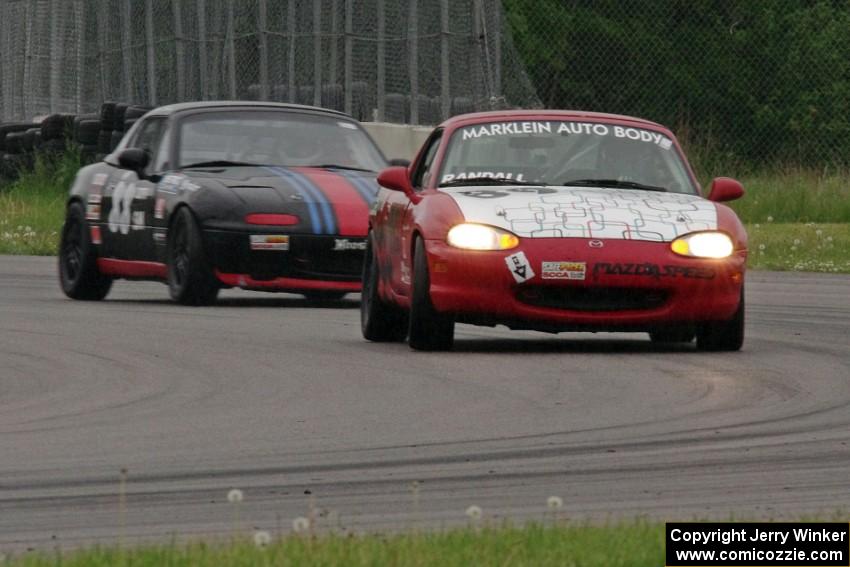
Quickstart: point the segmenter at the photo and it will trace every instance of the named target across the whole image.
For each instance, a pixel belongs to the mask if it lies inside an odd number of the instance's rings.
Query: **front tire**
[[[700,351],[737,351],[742,348],[744,337],[745,307],[744,292],[742,287],[739,305],[735,313],[729,320],[705,323],[697,330],[697,346]]]
[[[453,347],[454,335],[454,320],[449,316],[437,312],[432,303],[430,295],[430,281],[427,258],[423,238],[417,238],[415,245],[413,279],[413,284],[408,335],[410,347],[416,350],[433,351],[449,350]]]
[[[178,303],[185,305],[210,305],[215,302],[220,288],[206,257],[200,229],[191,211],[186,207],[181,207],[175,214],[168,233],[167,252],[167,281],[171,298]]]
[[[112,285],[112,278],[104,275],[99,272],[96,261],[97,257],[96,251],[91,241],[90,231],[85,216],[85,210],[82,204],[78,202],[74,202],[69,205],[61,237],[58,261],[60,284],[63,291],[70,299],[96,301],[106,297]]]
[[[408,323],[405,313],[397,307],[384,301],[380,296],[378,290],[380,277],[378,263],[371,235],[367,242],[364,260],[361,301],[360,305],[361,329],[364,339],[375,342],[401,342],[406,338],[408,330]]]

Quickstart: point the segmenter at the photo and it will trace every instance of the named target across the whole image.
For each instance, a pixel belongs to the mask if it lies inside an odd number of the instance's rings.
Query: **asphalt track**
[[[170,303],[161,284],[117,282],[107,302],[73,302],[59,293],[52,258],[0,257],[0,551],[123,541],[182,539],[254,528],[289,531],[292,519],[314,509],[321,527],[357,531],[446,526],[465,522],[464,509],[474,503],[490,518],[541,519],[550,494],[564,499],[563,517],[599,519],[640,516],[674,519],[747,517],[775,519],[848,510],[850,494],[850,276],[756,272],[749,275],[747,339],[742,353],[702,354],[690,347],[658,348],[641,335],[554,335],[460,326],[455,352],[439,354],[415,353],[402,344],[369,344],[360,337],[356,297],[326,305],[309,303],[297,296],[228,291],[216,308],[185,308]],[[238,512],[225,498],[234,486],[245,491]],[[120,469],[127,468],[126,507],[119,506]]]

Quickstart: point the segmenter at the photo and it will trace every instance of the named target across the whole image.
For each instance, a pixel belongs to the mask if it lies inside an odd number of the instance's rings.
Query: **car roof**
[[[289,103],[285,103],[262,101],[196,101],[170,104],[158,107],[150,111],[149,115],[168,116],[177,113],[195,110],[203,110],[220,108],[225,109],[231,108],[235,109],[258,108],[320,113],[347,118],[353,120],[351,116],[339,111],[319,107]]]
[[[441,126],[447,129],[451,129],[473,124],[493,122],[497,120],[527,119],[583,119],[602,122],[625,123],[644,126],[669,131],[665,126],[645,119],[624,115],[576,110],[565,110],[540,109],[536,110],[502,110],[471,113],[455,116],[443,122]]]

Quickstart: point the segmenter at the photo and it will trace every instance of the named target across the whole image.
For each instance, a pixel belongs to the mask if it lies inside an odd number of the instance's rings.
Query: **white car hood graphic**
[[[714,204],[698,196],[641,190],[602,188],[476,186],[439,189],[454,198],[467,221],[491,225],[506,229],[521,237],[534,238],[569,237],[636,240],[666,242],[686,233],[717,228],[717,212]]]

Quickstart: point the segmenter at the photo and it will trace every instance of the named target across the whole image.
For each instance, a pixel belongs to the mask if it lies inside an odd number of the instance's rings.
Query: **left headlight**
[[[699,232],[679,237],[671,243],[671,248],[674,253],[685,256],[701,258],[712,258],[716,259],[725,258],[731,255],[734,250],[734,245],[730,237],[726,234],[722,232]]]
[[[447,241],[450,245],[458,248],[474,250],[505,250],[514,248],[519,245],[519,237],[505,230],[490,226],[471,223],[465,223],[454,226],[448,233]]]

